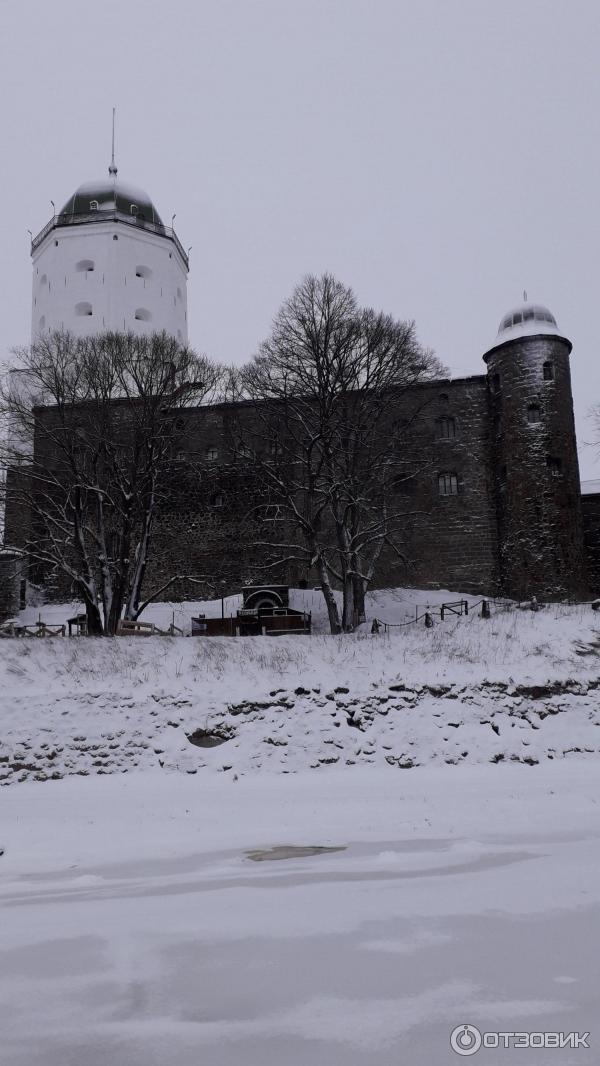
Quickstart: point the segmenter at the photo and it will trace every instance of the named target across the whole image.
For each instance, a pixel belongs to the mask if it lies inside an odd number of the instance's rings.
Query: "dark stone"
[[[360,731],[364,731],[364,727],[361,719],[355,718],[350,716],[346,719],[348,726],[356,729]]]
[[[230,740],[233,734],[214,731],[206,731],[199,728],[190,734],[186,734],[188,741],[194,745],[203,748],[212,748],[220,745]]]
[[[536,335],[504,342],[486,353],[487,374],[420,384],[400,395],[389,426],[390,446],[400,449],[407,476],[399,481],[393,504],[406,510],[402,547],[405,564],[387,547],[382,551],[372,587],[379,588],[406,584],[421,588],[459,588],[466,593],[488,596],[497,592],[522,600],[580,598],[587,593],[586,563],[593,592],[600,593],[600,494],[581,498],[580,493],[569,362],[570,342],[554,335]],[[147,567],[147,587],[161,586],[175,574],[214,573],[225,595],[246,585],[268,561],[273,581],[293,584],[301,579],[318,586],[316,577],[265,555],[256,502],[269,502],[252,461],[235,456],[235,436],[239,425],[262,447],[260,418],[251,405],[224,403],[187,410],[177,447],[191,459],[171,467],[159,494],[160,503],[153,527],[153,552]],[[19,493],[20,470],[8,471],[4,542],[18,550],[26,544],[33,520]],[[47,599],[64,602],[71,596],[70,579],[29,560],[30,575],[43,586]],[[183,576],[164,595],[170,599],[193,599],[214,594]],[[14,595],[13,563],[4,573],[0,566],[0,615]],[[458,491],[440,496],[438,476],[452,471]],[[436,430],[441,416],[452,421],[456,433],[442,440]],[[218,449],[219,462],[197,468],[210,445]],[[39,462],[52,460],[51,453],[43,454],[45,434],[36,435]],[[541,417],[533,424],[528,420],[528,408],[534,403]],[[52,408],[39,408],[38,419],[56,419]],[[544,378],[543,365],[550,360],[554,377]],[[218,494],[223,506],[213,506]]]

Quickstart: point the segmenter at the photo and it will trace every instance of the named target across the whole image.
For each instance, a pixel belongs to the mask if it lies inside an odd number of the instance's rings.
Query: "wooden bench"
[[[123,636],[127,635],[142,636],[150,636],[156,634],[156,628],[154,624],[134,620],[122,619],[119,623],[117,631],[117,635]]]
[[[75,635],[86,635],[87,631],[87,617],[85,613],[82,613],[67,619],[68,633],[69,637],[73,637],[73,629],[75,629]]]

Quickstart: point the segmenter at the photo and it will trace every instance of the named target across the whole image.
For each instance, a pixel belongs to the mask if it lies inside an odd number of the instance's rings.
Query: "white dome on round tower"
[[[504,314],[499,325],[494,347],[509,340],[541,334],[560,335],[555,317],[544,305],[526,302]]]

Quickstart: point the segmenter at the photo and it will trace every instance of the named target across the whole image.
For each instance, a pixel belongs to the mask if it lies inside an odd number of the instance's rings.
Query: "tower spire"
[[[111,163],[109,167],[109,174],[116,180],[117,171],[117,167],[115,164],[115,118],[116,108],[113,106],[112,113],[112,148]]]

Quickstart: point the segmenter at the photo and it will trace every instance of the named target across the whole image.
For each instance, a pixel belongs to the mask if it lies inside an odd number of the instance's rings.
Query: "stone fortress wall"
[[[476,376],[415,386],[399,399],[395,425],[410,427],[400,438],[390,425],[390,448],[402,448],[409,475],[397,483],[395,506],[405,510],[404,561],[383,551],[374,586],[410,585],[525,598],[577,598],[600,592],[600,494],[581,497],[569,365],[571,346],[547,308],[527,303],[503,316],[495,342],[484,356],[487,371]],[[79,335],[127,327],[144,334],[161,328],[185,342],[187,335],[187,256],[172,228],[165,226],[147,193],[118,181],[113,159],[107,179],[81,185],[32,242],[32,334],[68,327]],[[264,567],[276,561],[264,546],[264,531],[251,515],[262,491],[250,458],[236,450],[233,428],[237,422],[252,436],[252,408],[242,403],[182,410],[168,488],[153,529],[153,554],[145,587],[157,587],[179,574],[167,597],[192,599],[233,591],[262,575],[276,581],[317,583],[318,578],[297,563]],[[14,568],[10,550],[24,547],[32,520],[9,491],[5,518],[6,574]],[[65,579],[32,565],[27,573],[54,599],[70,598],[72,590]],[[17,582],[7,577],[4,583],[16,593]],[[20,473],[15,469],[8,474],[14,486]]]
[[[487,374],[460,379],[429,382],[409,389],[399,400],[396,423],[411,428],[397,446],[391,429],[390,447],[402,447],[409,475],[398,484],[395,505],[406,509],[405,564],[383,553],[374,586],[410,585],[525,598],[580,598],[588,594],[588,572],[593,592],[598,590],[600,538],[593,533],[600,509],[591,497],[584,497],[586,519],[584,534],[569,367],[570,343],[558,335],[534,335],[504,340],[487,354]],[[236,591],[242,583],[264,577],[263,565],[274,560],[259,543],[266,537],[251,515],[261,493],[250,459],[236,451],[236,425],[252,439],[252,405],[221,404],[182,410],[178,421],[168,498],[161,506],[153,531],[154,549],[145,587],[159,587],[176,574],[182,577],[168,590],[167,598],[197,598]],[[270,580],[315,584],[319,579],[300,564],[282,565],[268,570]],[[7,544],[22,545],[23,516],[8,507],[6,524]],[[37,573],[37,580],[46,581],[51,598],[67,599],[71,592],[64,580]]]

